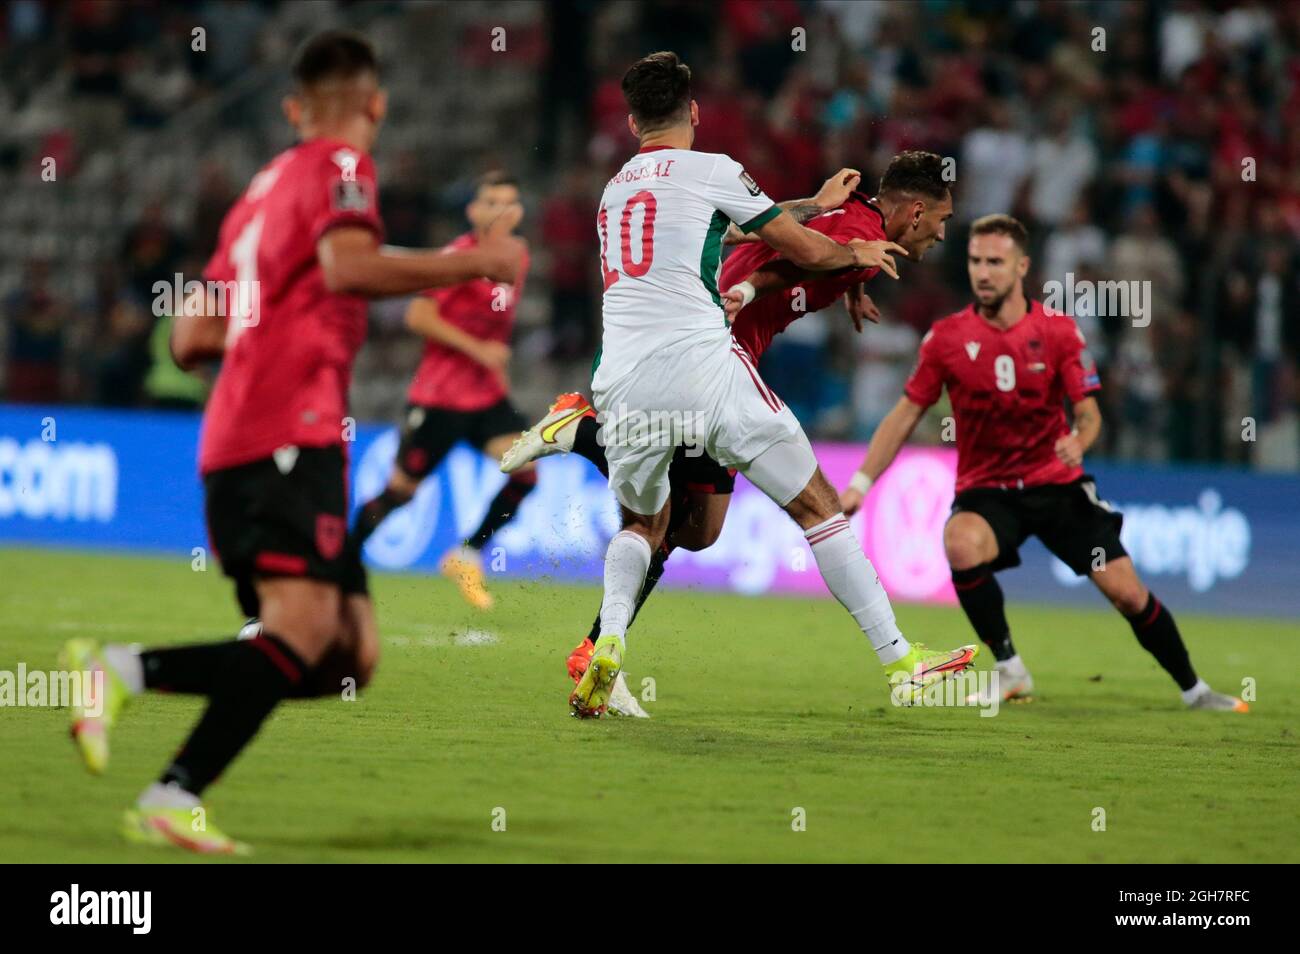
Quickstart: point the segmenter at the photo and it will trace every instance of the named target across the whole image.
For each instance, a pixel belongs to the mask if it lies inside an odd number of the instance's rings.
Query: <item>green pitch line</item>
[[[498,582],[495,612],[475,614],[441,578],[377,574],[373,584],[386,641],[377,682],[355,702],[286,703],[208,797],[217,822],[268,861],[572,861],[582,827],[598,812],[615,861],[905,861],[1294,862],[1300,859],[1300,824],[1293,797],[1300,778],[1300,689],[1289,657],[1300,648],[1300,625],[1178,615],[1199,672],[1220,690],[1240,693],[1244,676],[1258,681],[1251,714],[1186,713],[1174,688],[1113,611],[1010,606],[1016,642],[1038,683],[1038,700],[983,719],[976,708],[897,710],[865,641],[835,602],[726,596],[683,590],[657,592],[630,634],[626,669],[634,692],[654,679],[653,720],[578,722],[567,715],[564,657],[589,626],[599,593],[543,580]],[[117,729],[109,775],[91,779],[81,768],[66,738],[64,713],[44,708],[0,708],[0,861],[192,861],[188,856],[127,846],[115,835],[119,813],[158,772],[199,713],[202,700],[154,695],[136,702]],[[0,551],[0,670],[51,668],[61,642],[77,634],[149,644],[229,637],[242,622],[219,572],[193,573],[188,557],[168,561],[65,551]],[[974,640],[956,608],[900,606],[899,619],[908,636],[943,648]],[[1093,831],[1097,808],[1105,809],[1106,831]]]

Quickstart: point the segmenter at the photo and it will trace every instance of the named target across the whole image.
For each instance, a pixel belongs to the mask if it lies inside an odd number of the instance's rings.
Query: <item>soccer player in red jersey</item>
[[[286,115],[302,140],[261,170],[224,219],[216,252],[204,271],[210,288],[189,300],[173,331],[173,352],[182,367],[215,357],[225,358],[203,421],[200,454],[210,540],[246,614],[262,618],[256,638],[148,650],[74,640],[65,647],[64,665],[103,681],[92,705],[73,708],[73,737],[89,769],[99,774],[108,764],[108,732],[128,697],[146,689],[207,695],[208,707],[169,766],[125,815],[124,835],[133,840],[209,853],[233,853],[243,848],[214,826],[201,805],[202,794],[247,745],[276,706],[285,698],[330,695],[365,685],[378,658],[378,634],[359,554],[346,546],[347,395],[353,364],[366,333],[366,299],[455,284],[481,277],[513,282],[523,249],[509,234],[519,216],[505,214],[477,247],[453,253],[384,249],[371,147],[386,107],[374,52],[364,37],[330,30],[308,40],[294,62],[296,90],[285,102]],[[235,289],[225,314],[214,288]]]
[[[756,363],[776,336],[802,315],[826,308],[842,296],[859,331],[863,320],[876,321],[880,316],[863,287],[882,270],[898,279],[895,253],[919,262],[930,247],[943,240],[946,220],[952,216],[952,199],[943,159],[934,152],[904,152],[890,161],[873,199],[856,190],[861,175],[850,168],[836,173],[813,198],[781,204],[807,227],[842,243],[859,240],[874,244],[880,256],[880,266],[823,273],[800,270],[763,242],[744,244],[723,262],[719,283],[734,337]],[[680,448],[670,470],[674,504],[664,545],[654,554],[635,610],[639,609],[660,578],[672,549],[703,550],[715,542],[723,527],[736,475],[704,454]],[[608,473],[594,412],[580,394],[561,395],[546,417],[522,436],[503,462],[503,470],[551,453],[574,451]],[[598,615],[587,638],[569,655],[568,670],[575,682],[581,677],[601,626]],[[610,711],[622,714],[641,712],[636,700],[618,686],[610,699]],[[728,234],[728,241],[743,241],[738,230]]]
[[[1087,575],[1130,624],[1138,640],[1177,683],[1189,708],[1245,712],[1243,701],[1214,691],[1197,676],[1170,611],[1144,586],[1119,539],[1123,516],[1098,497],[1095,482],[1082,469],[1083,457],[1100,433],[1101,419],[1095,395],[1101,384],[1073,318],[1050,312],[1024,295],[1023,279],[1029,267],[1027,231],[1011,216],[992,214],[972,223],[968,249],[968,272],[975,301],[964,310],[937,321],[925,337],[902,398],[877,429],[861,467],[840,498],[846,514],[856,512],[871,485],[890,464],[925,411],[947,387],[956,424],[958,471],[952,514],[945,527],[944,544],[960,604],[978,635],[993,651],[999,678],[992,690],[1007,699],[1030,694],[1034,683],[1013,645],[995,572],[1019,564],[1018,547],[1032,534],[1079,576]],[[1067,421],[1064,402],[1072,404],[1073,426]]]
[[[390,512],[410,501],[423,481],[461,438],[498,460],[528,423],[509,401],[507,373],[514,316],[529,262],[525,255],[516,281],[511,285],[480,278],[459,285],[430,290],[412,301],[406,313],[406,326],[427,339],[424,355],[410,386],[402,436],[392,476],[385,490],[359,510],[352,532],[352,543],[359,548]],[[490,503],[479,527],[441,561],[443,572],[456,582],[466,600],[479,609],[490,609],[493,601],[483,582],[481,551],[489,539],[511,519],[525,497],[537,486],[535,468],[530,465],[515,471]],[[517,181],[504,172],[494,171],[481,176],[466,213],[472,229],[447,245],[449,251],[475,248],[488,228],[504,212],[522,211]]]

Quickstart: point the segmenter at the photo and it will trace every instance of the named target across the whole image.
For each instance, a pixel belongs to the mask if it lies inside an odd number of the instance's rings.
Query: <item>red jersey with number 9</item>
[[[973,304],[936,322],[922,341],[917,363],[904,389],[908,399],[924,407],[934,404],[946,385],[954,415],[958,458],[957,493],[976,487],[1024,487],[1068,483],[1083,475],[1082,468],[1068,466],[1055,455],[1055,442],[1070,432],[1064,408],[1065,398],[1075,403],[1100,389],[1099,377],[1086,348],[1084,337],[1071,317],[1048,311],[1038,301],[1030,301],[1025,317],[1004,331],[981,317]]]
[[[320,447],[345,444],[347,398],[353,364],[366,336],[366,299],[328,291],[317,256],[316,243],[330,228],[359,225],[383,235],[372,159],[340,141],[316,138],[283,152],[257,174],[223,221],[216,250],[202,273],[207,281],[223,283],[227,324],[226,354],[204,417],[199,459],[200,472],[206,473],[264,459],[281,446]]]

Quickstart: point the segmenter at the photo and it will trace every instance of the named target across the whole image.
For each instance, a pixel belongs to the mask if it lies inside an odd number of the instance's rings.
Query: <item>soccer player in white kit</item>
[[[724,234],[731,223],[761,238],[797,266],[812,270],[877,267],[905,249],[889,241],[838,243],[801,225],[770,200],[738,163],[724,155],[690,151],[700,114],[690,92],[690,70],[673,52],[659,52],[639,60],[626,72],[621,85],[630,110],[629,127],[641,148],[606,185],[597,217],[603,279],[603,338],[591,385],[608,461],[610,486],[622,507],[623,529],[613,537],[606,552],[600,632],[588,669],[569,699],[573,713],[582,717],[602,715],[623,660],[626,630],[653,553],[663,540],[669,517],[669,468],[677,446],[698,447],[723,466],[735,467],[802,526],[826,585],[856,620],[884,665],[897,701],[914,702],[924,686],[970,666],[977,646],[942,653],[909,643],[898,630],[889,600],[840,508],[837,493],[821,473],[809,442],[793,414],[763,382],[750,355],[732,338],[717,285]]]

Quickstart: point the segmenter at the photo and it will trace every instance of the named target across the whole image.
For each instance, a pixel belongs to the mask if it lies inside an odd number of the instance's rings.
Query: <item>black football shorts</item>
[[[979,514],[990,524],[997,540],[999,553],[991,566],[994,571],[1020,565],[1019,547],[1030,535],[1038,537],[1049,550],[1081,577],[1090,574],[1100,552],[1107,561],[1128,556],[1120,540],[1123,515],[1098,497],[1094,479],[1088,474],[1073,482],[1026,488],[972,488],[957,494],[952,509],[952,513],[967,512]]]
[[[736,470],[719,464],[700,447],[690,448],[679,446],[670,465],[669,474],[670,485],[674,491],[684,491],[724,495],[734,493]]]
[[[260,616],[254,579],[258,577],[306,577],[337,584],[345,594],[366,594],[367,580],[359,552],[347,546],[346,464],[341,446],[321,448],[284,448],[271,457],[205,475],[206,516],[211,544],[225,574],[234,580],[240,607],[247,616]]]
[[[401,437],[396,460],[403,473],[414,480],[421,480],[434,470],[457,442],[462,439],[481,451],[493,438],[525,431],[530,425],[507,398],[481,410],[465,411],[430,406],[408,405],[401,430]]]

